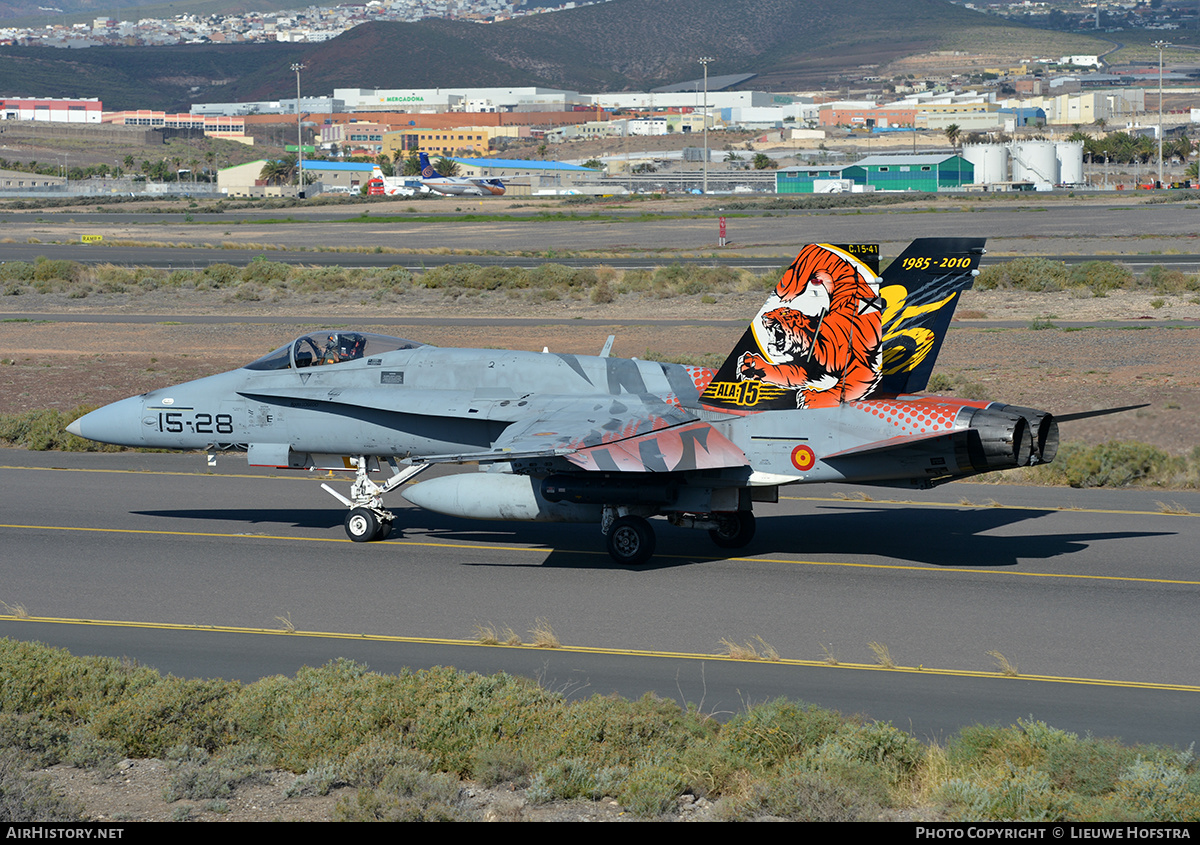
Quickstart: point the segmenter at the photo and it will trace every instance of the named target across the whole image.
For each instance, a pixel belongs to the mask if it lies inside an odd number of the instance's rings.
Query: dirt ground
[[[123,760],[111,775],[59,765],[38,773],[50,778],[55,790],[83,808],[87,819],[104,823],[188,821],[230,822],[274,821],[308,822],[333,821],[339,801],[353,800],[354,790],[346,787],[333,790],[327,795],[287,796],[286,791],[298,778],[289,772],[271,772],[263,783],[236,787],[232,795],[220,800],[164,800],[164,792],[169,786],[172,772],[168,764],[156,759]],[[556,822],[637,821],[613,799],[595,801],[577,800],[535,804],[528,801],[525,788],[507,783],[491,788],[468,782],[463,784],[462,803],[466,816],[477,821],[527,821]],[[680,821],[712,821],[712,804],[703,798],[682,798],[678,812],[666,818]]]

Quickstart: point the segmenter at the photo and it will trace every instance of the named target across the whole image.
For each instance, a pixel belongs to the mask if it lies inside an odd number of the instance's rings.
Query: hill
[[[912,0],[902,5],[876,0],[700,0],[613,0],[607,3],[488,25],[438,19],[409,23],[377,22],[363,25],[321,44],[199,45],[159,48],[97,48],[75,51],[9,47],[0,53],[0,69],[9,95],[100,96],[108,109],[137,108],[184,109],[193,101],[253,100],[292,96],[295,79],[288,66],[299,59],[305,62],[304,91],[330,95],[335,87],[403,87],[535,85],[586,91],[645,89],[698,77],[697,57],[711,55],[710,74],[755,72],[754,88],[792,90],[838,84],[840,78],[862,76],[862,65],[879,66],[906,55],[934,50],[982,50],[1014,58],[1038,52],[1099,52],[1090,37],[1020,27],[940,0]]]

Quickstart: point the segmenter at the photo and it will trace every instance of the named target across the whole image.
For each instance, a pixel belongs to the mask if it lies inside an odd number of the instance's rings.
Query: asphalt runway
[[[586,207],[561,212],[563,217],[510,212],[487,203],[460,202],[463,213],[501,214],[488,220],[438,219],[420,210],[416,220],[405,220],[399,210],[355,209],[340,213],[302,209],[232,214],[220,220],[186,220],[182,214],[113,214],[66,212],[7,215],[4,234],[15,243],[0,245],[0,260],[47,252],[57,240],[56,257],[110,253],[113,261],[130,261],[112,250],[126,247],[81,244],[83,234],[102,234],[106,241],[210,245],[265,244],[293,250],[320,248],[368,250],[378,246],[435,254],[438,250],[529,251],[544,259],[559,253],[585,250],[611,254],[614,259],[648,254],[659,259],[682,252],[790,259],[800,245],[811,242],[881,243],[884,256],[894,256],[916,236],[986,237],[993,255],[1092,253],[1147,255],[1197,252],[1196,211],[1183,202],[1144,203],[1129,199],[1106,204],[1024,196],[1018,200],[982,202],[963,195],[905,209],[882,207],[811,211],[730,212],[728,219],[729,248],[717,249],[719,209],[653,214]],[[227,249],[183,249],[178,267],[190,260],[202,266]],[[365,260],[360,252],[338,253],[344,263]],[[128,247],[155,262],[153,247]]]
[[[1200,577],[1193,549],[1200,494],[1072,490],[958,483],[920,494],[826,486],[789,488],[780,504],[759,506],[759,537],[739,558],[720,557],[704,533],[658,525],[660,555],[645,567],[621,569],[605,555],[597,527],[468,522],[417,511],[392,494],[400,529],[385,543],[351,544],[341,528],[343,511],[311,475],[250,471],[241,456],[222,456],[211,472],[200,455],[34,453],[1,452],[3,575],[0,599],[40,619],[104,621],[97,625],[4,621],[0,633],[70,645],[74,651],[132,656],[175,674],[252,678],[347,653],[382,670],[445,663],[481,671],[516,670],[567,691],[640,693],[649,689],[726,712],[780,693],[894,722],[923,736],[946,736],[960,725],[1033,716],[1069,730],[1186,745],[1200,735],[1194,716],[1200,677],[1194,620]],[[511,628],[525,639],[542,619],[571,651],[489,648],[469,644],[479,625]],[[768,642],[786,662],[771,665],[717,660],[722,639],[740,642]],[[870,642],[886,645],[899,670],[877,668]],[[1001,678],[990,650],[1016,663],[1020,678]],[[309,635],[253,633],[281,627],[279,616]]]

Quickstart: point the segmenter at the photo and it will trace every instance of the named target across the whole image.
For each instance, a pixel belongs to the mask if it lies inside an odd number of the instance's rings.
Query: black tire
[[[709,536],[718,547],[734,549],[742,548],[749,544],[755,535],[756,527],[756,519],[751,511],[739,511],[735,514],[721,515],[719,519],[721,527],[709,530]]]
[[[654,553],[656,541],[654,530],[647,520],[638,516],[623,516],[614,521],[606,538],[608,551],[611,557],[621,565],[634,566],[647,562]]]
[[[355,542],[368,542],[376,538],[379,530],[380,521],[374,512],[366,508],[354,508],[347,515],[344,524],[348,537]]]
[[[390,520],[385,520],[380,522],[380,524],[374,539],[378,541],[386,540],[390,536],[393,526],[393,522]]]

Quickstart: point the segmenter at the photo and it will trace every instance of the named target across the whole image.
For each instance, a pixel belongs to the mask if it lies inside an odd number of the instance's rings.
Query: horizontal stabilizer
[[[1133,410],[1148,407],[1149,403],[1106,409],[1063,415],[1055,415],[1055,420],[1059,423],[1091,418]]]

